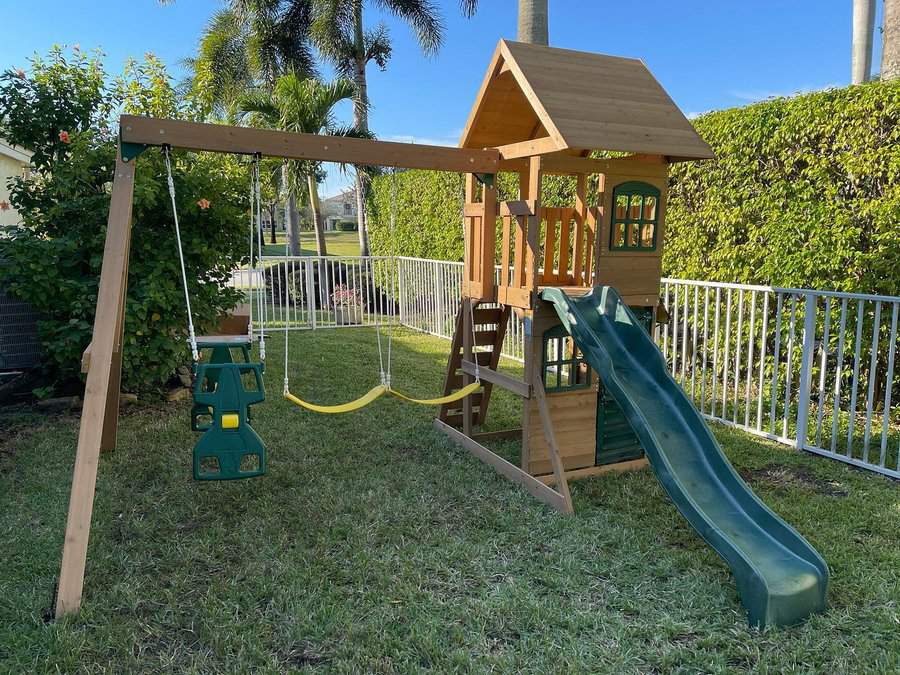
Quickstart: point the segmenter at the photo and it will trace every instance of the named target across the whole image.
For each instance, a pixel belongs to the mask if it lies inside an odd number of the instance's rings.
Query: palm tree
[[[549,45],[548,24],[548,0],[518,0],[518,18],[517,41],[543,45]],[[460,0],[460,6],[465,16],[470,17],[476,12],[479,2],[478,0]]]
[[[185,61],[193,73],[186,87],[194,100],[198,101],[207,116],[233,121],[236,116],[235,105],[242,96],[260,87],[272,88],[279,77],[290,71],[310,76],[315,74],[315,63],[309,41],[313,0],[229,0],[227,7],[215,13],[202,34],[197,55]],[[288,184],[283,181],[282,192],[284,196],[285,227],[292,255],[300,255],[299,220],[296,195]],[[175,0],[160,0],[161,4],[169,4]]]
[[[853,84],[859,84],[868,81],[871,75],[872,48],[875,14],[875,0],[853,0],[852,33],[852,47],[851,80]]]
[[[340,76],[351,79],[355,83],[356,91],[353,108],[353,126],[361,132],[369,132],[368,118],[369,104],[366,71],[368,64],[373,61],[383,70],[392,53],[387,29],[382,23],[373,29],[366,29],[364,22],[365,0],[314,0],[315,12],[311,33],[314,43],[324,57],[333,63]],[[406,22],[415,33],[422,51],[429,56],[437,52],[443,40],[443,24],[436,6],[429,0],[375,0],[375,5]],[[365,196],[367,188],[366,173],[358,167],[355,180],[361,256],[369,253]]]
[[[309,2],[283,2],[279,0],[232,0],[231,6],[215,13],[201,36],[197,56],[184,61],[193,73],[190,84],[192,96],[204,105],[207,111],[223,117],[229,117],[229,109],[244,93],[258,86],[272,87],[278,78],[290,70],[309,75],[315,75],[315,63],[308,39],[311,18]]]
[[[272,91],[258,90],[242,97],[238,102],[239,111],[254,125],[274,127],[287,132],[321,134],[340,136],[371,136],[367,132],[362,134],[357,129],[338,126],[335,121],[333,109],[339,102],[353,98],[357,91],[354,83],[346,79],[339,79],[330,83],[324,83],[314,78],[305,78],[292,72],[277,78]],[[327,251],[318,192],[318,178],[321,173],[320,163],[307,161],[286,161],[283,165],[283,183],[291,188],[290,193],[296,193],[304,183],[308,191],[309,203],[316,239],[317,255],[326,256]]]
[[[885,0],[883,10],[883,48],[881,62],[881,79],[888,80],[900,78],[900,0]]]

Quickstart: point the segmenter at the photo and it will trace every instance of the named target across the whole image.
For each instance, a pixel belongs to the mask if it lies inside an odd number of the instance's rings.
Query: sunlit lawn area
[[[23,408],[0,412],[0,672],[290,672],[298,670],[345,673],[482,672],[524,673],[815,672],[823,674],[900,671],[900,484],[718,426],[713,428],[729,457],[761,497],[811,541],[831,565],[830,610],[797,627],[759,631],[748,628],[729,570],[680,517],[649,470],[574,483],[575,517],[559,516],[446,440],[430,426],[433,411],[386,398],[355,414],[323,417],[294,408],[280,397],[282,346],[280,335],[269,338],[268,402],[256,408],[254,424],[270,450],[268,477],[249,481],[193,483],[188,403],[132,405],[122,416],[118,449],[101,457],[82,613],[58,623],[44,623],[59,562],[77,429],[75,416],[43,417]],[[291,334],[291,389],[298,395],[327,404],[355,399],[377,381],[377,349],[371,329]],[[437,395],[446,361],[447,341],[403,331],[394,342],[394,386],[417,396]],[[503,391],[492,397],[491,429],[518,426],[518,403]],[[502,449],[511,456],[518,450],[512,442]]]
[[[354,232],[331,231],[325,233],[327,252],[329,256],[358,256],[360,251],[358,233]],[[281,232],[276,233],[276,243],[272,245],[270,236],[267,231],[263,247],[264,255],[284,255],[285,249],[285,234]],[[315,233],[311,231],[300,231],[301,250],[304,255],[316,255]]]

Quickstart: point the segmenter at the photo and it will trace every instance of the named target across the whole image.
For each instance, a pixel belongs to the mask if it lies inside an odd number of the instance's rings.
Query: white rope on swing
[[[253,188],[256,212],[256,232],[258,244],[257,253],[257,259],[260,263],[255,269],[262,281],[262,293],[258,303],[258,310],[260,314],[259,339],[260,360],[264,362],[266,358],[265,331],[265,326],[268,320],[267,306],[265,290],[265,269],[260,265],[263,252],[261,197],[260,154],[256,152],[254,156],[253,181]],[[251,199],[251,266],[252,262],[253,210],[254,200]],[[251,319],[252,317],[252,304],[251,306]],[[253,293],[251,288],[251,299]]]
[[[195,363],[199,362],[199,355],[192,316],[187,278],[183,252],[176,200],[176,196],[171,163],[169,145],[163,146],[167,176],[168,188],[172,206],[173,216],[176,233],[177,246],[187,313],[189,340],[192,358]]]
[[[254,288],[253,286],[255,274],[254,259],[254,242],[253,221],[255,193],[253,178],[251,174],[250,199],[249,241],[249,266],[247,282],[247,290],[249,298],[249,310],[248,335],[252,343],[254,333],[254,329],[253,316],[254,318],[253,305]]]
[[[281,285],[281,292],[283,296],[283,314],[282,318],[284,329],[284,363],[283,386],[283,394],[285,397],[289,395],[289,377],[288,373],[289,363],[289,302],[288,295],[289,291],[288,272],[288,261],[290,250],[288,235],[287,220],[289,216],[290,200],[285,198],[284,226],[285,234],[284,269],[284,279]],[[315,312],[315,307],[314,300],[309,298],[311,306],[310,311]],[[286,191],[290,188],[285,184],[283,187]]]

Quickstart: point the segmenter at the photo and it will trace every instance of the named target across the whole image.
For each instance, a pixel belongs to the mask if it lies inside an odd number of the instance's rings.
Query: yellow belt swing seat
[[[379,356],[381,364],[381,383],[373,387],[364,395],[347,403],[331,405],[322,405],[309,402],[297,397],[289,391],[288,374],[288,327],[285,321],[284,333],[285,337],[284,382],[283,396],[288,401],[297,406],[313,412],[325,414],[341,414],[359,410],[388,394],[411,403],[427,406],[438,406],[459,401],[470,395],[477,393],[482,387],[478,373],[477,358],[475,368],[475,381],[450,394],[435,398],[422,399],[409,396],[391,388],[391,353],[393,330],[389,328],[387,354],[387,371],[385,371],[382,355],[380,326],[376,326]],[[394,257],[394,233],[396,220],[397,188],[396,170],[392,170],[392,181],[390,225],[391,255],[391,282],[393,287]],[[285,310],[287,316],[288,293],[284,292]],[[285,255],[288,255],[288,247],[286,242]],[[474,345],[474,318],[472,325]],[[465,227],[463,231],[465,238]]]
[[[352,412],[363,408],[386,394],[390,394],[408,402],[429,406],[437,406],[455,402],[479,391],[482,385],[478,380],[449,395],[428,399],[420,399],[408,396],[383,384],[375,386],[362,396],[350,402],[336,405],[319,405],[305,401],[290,393],[287,388],[284,392],[284,398],[296,405],[314,412],[326,414],[336,414]]]

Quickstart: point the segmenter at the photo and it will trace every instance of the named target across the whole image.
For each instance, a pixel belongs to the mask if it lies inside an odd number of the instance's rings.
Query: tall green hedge
[[[705,114],[693,122],[699,133],[713,146],[717,160],[680,163],[672,167],[667,217],[668,228],[663,266],[666,275],[699,279],[899,294],[900,289],[900,82],[879,82],[767,101],[742,108]],[[395,242],[397,254],[457,260],[463,257],[459,207],[460,176],[411,170],[398,175],[398,216]],[[390,175],[376,179],[371,196],[370,236],[374,253],[388,253]],[[572,204],[575,185],[571,179],[552,178],[545,185],[544,201],[551,205]],[[515,177],[501,176],[501,198],[514,192]]]
[[[705,115],[694,122],[698,131],[713,147],[718,158],[713,162],[677,164],[672,168],[664,268],[667,274],[682,277],[899,294],[900,290],[900,82],[878,82],[776,100]]]
[[[397,216],[394,232],[394,246],[396,255],[459,261],[463,259],[462,201],[463,191],[463,179],[461,174],[430,171],[414,170],[397,173]],[[375,178],[369,196],[369,227],[370,245],[373,255],[388,255],[390,251],[390,223],[392,184],[393,177],[389,174]],[[544,180],[544,203],[549,206],[564,206],[574,203],[575,184],[574,179],[553,176]],[[518,189],[518,175],[501,174],[497,180],[500,200],[515,199]]]

